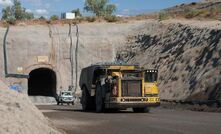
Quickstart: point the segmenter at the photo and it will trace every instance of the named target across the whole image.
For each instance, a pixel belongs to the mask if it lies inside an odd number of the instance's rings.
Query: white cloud
[[[36,14],[39,15],[47,15],[48,13],[49,12],[45,9],[39,9],[35,10]]]
[[[128,9],[123,9],[123,12],[130,12],[130,10]]]
[[[10,0],[0,0],[0,5],[5,6],[9,6],[13,5],[12,1]]]
[[[31,13],[32,13],[32,10],[30,9],[26,9],[26,12]]]

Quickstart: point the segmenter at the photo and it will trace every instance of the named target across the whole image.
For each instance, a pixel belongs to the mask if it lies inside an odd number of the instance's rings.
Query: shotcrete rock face
[[[22,73],[31,75],[29,80],[24,79],[4,78],[4,63],[3,56],[0,56],[0,70],[2,70],[0,77],[9,85],[13,85],[19,83],[23,89],[23,93],[28,93],[30,97],[28,98],[33,98],[33,102],[37,102],[34,100],[41,100],[41,104],[43,99],[36,99],[36,97],[43,96],[43,98],[54,98],[55,92],[59,93],[60,90],[67,90],[72,83],[71,78],[70,51],[69,25],[53,25],[49,26],[45,25],[25,25],[23,26],[14,26],[10,28],[7,38],[7,42],[8,68],[8,72],[13,73]],[[110,23],[97,23],[79,24],[79,31],[80,39],[79,37],[78,62],[78,79],[82,68],[98,62],[114,61],[116,55],[115,52],[119,46],[124,46],[127,35],[146,23],[145,21],[138,21],[136,22],[124,23],[120,24]],[[6,28],[0,26],[0,46],[4,46],[2,41],[4,38]],[[73,27],[72,35],[73,49],[75,49],[76,38],[75,36],[76,32]],[[0,47],[0,55],[3,55],[2,47]],[[77,85],[73,85],[78,87],[78,92],[81,88]],[[20,67],[24,70],[19,71]],[[74,83],[75,81],[75,73],[74,75]],[[75,55],[75,50],[73,54]]]

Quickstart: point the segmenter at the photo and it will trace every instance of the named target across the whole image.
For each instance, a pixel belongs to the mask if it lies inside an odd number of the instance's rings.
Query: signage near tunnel
[[[37,56],[37,62],[40,63],[48,63],[49,61],[49,60],[48,56]]]

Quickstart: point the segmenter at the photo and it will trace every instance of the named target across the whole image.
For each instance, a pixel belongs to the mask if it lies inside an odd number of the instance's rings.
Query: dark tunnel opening
[[[38,68],[40,69],[36,69],[30,72],[28,82],[28,95],[31,96],[42,96],[55,97],[56,95],[56,75],[54,71],[50,69],[44,68]]]

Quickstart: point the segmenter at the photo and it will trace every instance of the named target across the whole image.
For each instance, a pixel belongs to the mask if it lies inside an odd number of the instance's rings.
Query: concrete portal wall
[[[67,89],[68,86],[70,82],[68,76],[69,76],[68,67],[69,66],[68,60],[64,60],[60,58],[58,44],[56,40],[52,35],[50,38],[49,32],[49,28],[45,26],[39,26],[31,27],[33,26],[29,26],[25,27],[11,27],[8,35],[7,42],[8,65],[8,72],[11,73],[17,73],[28,74],[33,70],[40,68],[47,68],[52,70],[56,73],[57,79],[57,86],[59,89],[62,88]],[[19,84],[21,85],[24,90],[22,91],[27,94],[28,82],[28,81],[24,79],[8,78],[4,80],[6,81],[8,85]],[[68,75],[64,75],[62,76],[60,75],[61,69],[66,71],[64,72]],[[1,35],[5,35],[4,34],[5,29],[1,31]],[[62,83],[62,79],[67,81],[66,83]],[[18,70],[22,68],[24,70]],[[2,70],[2,75],[4,74]],[[52,33],[53,35],[53,30]]]
[[[35,25],[33,26],[14,26],[10,27],[10,28],[7,40],[8,68],[8,73],[15,73],[20,72],[24,74],[29,74],[32,70],[40,68],[48,68],[52,70],[56,73],[57,81],[57,92],[62,89],[67,89],[71,82],[71,73],[69,49],[70,47],[70,39],[68,35],[69,29],[69,25],[53,25],[49,26],[45,25]],[[80,36],[79,43],[79,48],[78,59],[79,57],[78,76],[82,68],[94,63],[105,61],[109,62],[114,60],[118,47],[124,45],[127,39],[128,34],[145,23],[145,21],[137,21],[135,22],[125,23],[119,24],[111,23],[98,23],[80,24],[79,27]],[[8,86],[15,84],[21,84],[24,93],[27,93],[28,83],[27,79],[5,78],[4,76],[3,51],[2,49],[3,43],[2,43],[6,28],[0,27],[0,71],[0,78],[8,84]],[[75,47],[76,40],[75,33],[75,26],[72,30],[73,40],[73,46]],[[22,67],[23,71],[20,71]],[[75,76],[74,81],[75,83]]]

